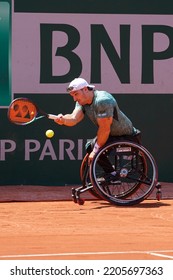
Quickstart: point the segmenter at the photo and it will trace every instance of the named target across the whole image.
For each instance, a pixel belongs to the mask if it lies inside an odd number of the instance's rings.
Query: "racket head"
[[[18,125],[25,125],[29,124],[35,120],[38,113],[38,109],[36,105],[30,100],[26,98],[17,98],[13,100],[9,106],[8,111],[8,117],[11,122]]]

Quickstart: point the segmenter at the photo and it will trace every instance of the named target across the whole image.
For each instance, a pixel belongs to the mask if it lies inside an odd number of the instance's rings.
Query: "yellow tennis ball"
[[[52,138],[54,135],[54,131],[50,129],[45,132],[47,133],[45,133],[48,138]]]

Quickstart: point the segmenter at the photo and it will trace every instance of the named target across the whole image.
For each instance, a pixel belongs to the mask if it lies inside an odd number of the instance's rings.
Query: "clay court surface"
[[[48,260],[52,259],[57,260],[99,260],[103,259],[108,260],[169,260],[173,259],[173,184],[166,184],[162,186],[163,197],[161,201],[156,201],[154,192],[150,198],[135,206],[126,207],[114,206],[105,201],[95,199],[89,195],[85,195],[86,203],[82,206],[74,203],[71,199],[71,187],[17,186],[0,186],[0,259],[3,260]]]

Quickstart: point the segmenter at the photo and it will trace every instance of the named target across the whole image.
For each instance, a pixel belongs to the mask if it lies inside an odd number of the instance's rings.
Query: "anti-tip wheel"
[[[156,198],[159,202],[161,200],[162,196],[162,192],[161,191],[157,191],[156,196]]]

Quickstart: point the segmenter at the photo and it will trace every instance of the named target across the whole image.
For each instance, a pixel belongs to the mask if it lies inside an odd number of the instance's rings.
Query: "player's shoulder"
[[[112,96],[114,95],[112,95],[106,91],[102,90],[103,91],[96,90],[95,93],[95,97],[96,103],[100,103],[104,102],[113,103],[113,105],[116,101],[114,97]]]

